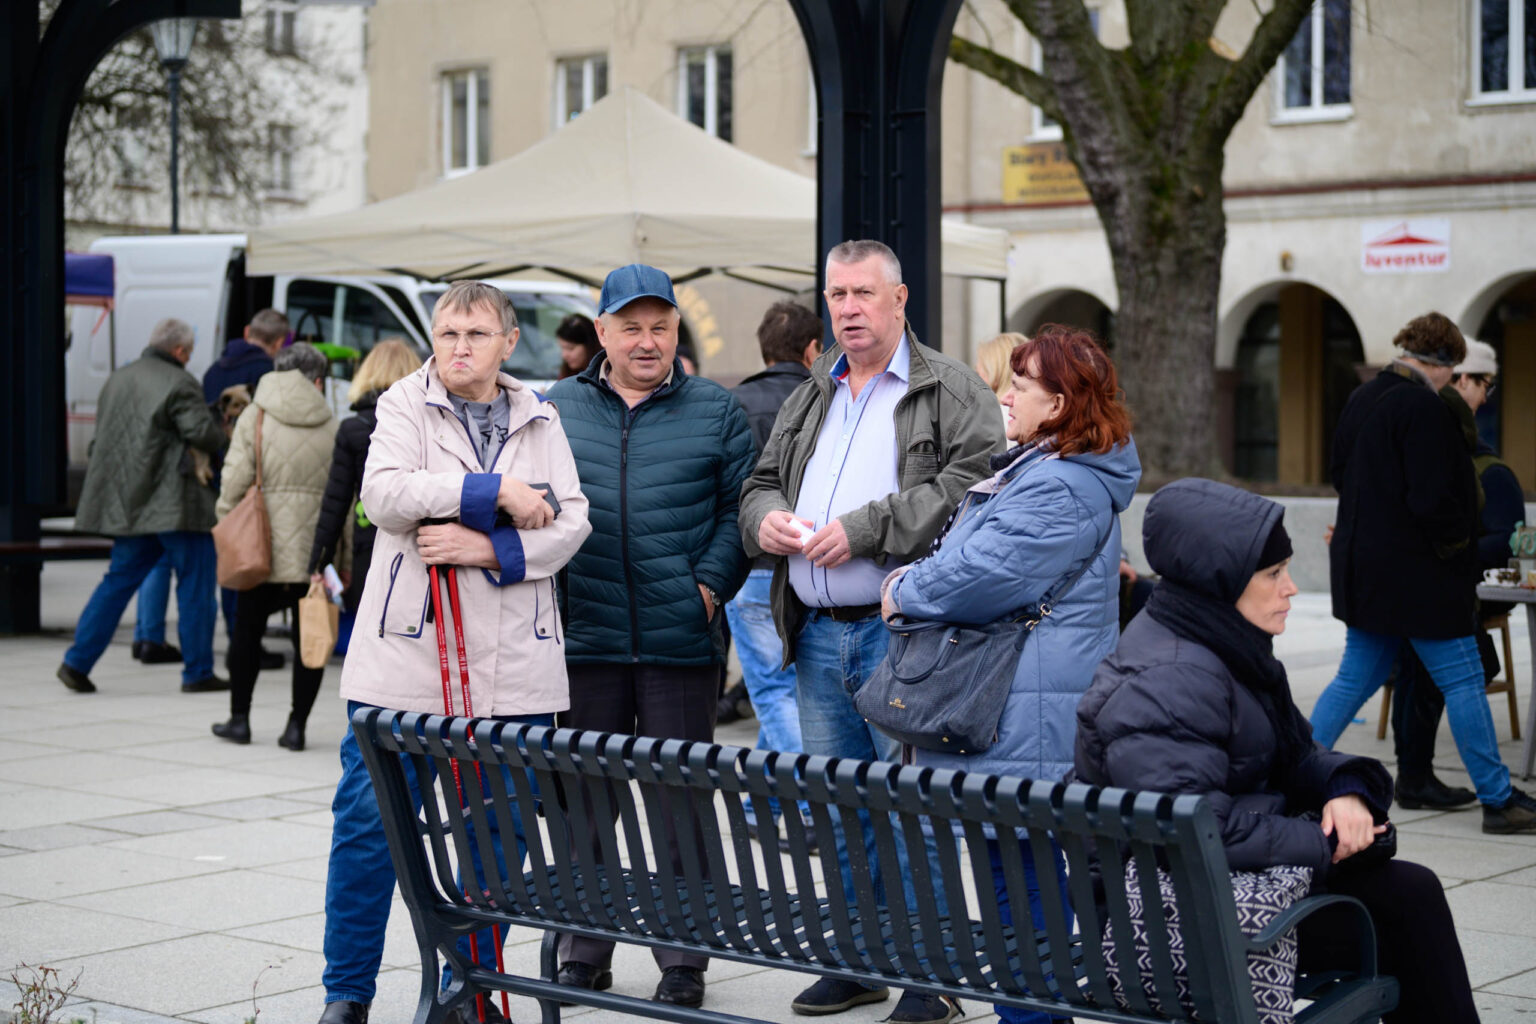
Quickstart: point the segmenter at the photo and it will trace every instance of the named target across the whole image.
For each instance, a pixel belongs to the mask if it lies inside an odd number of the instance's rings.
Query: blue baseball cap
[[[658,269],[644,264],[630,264],[610,272],[604,281],[598,307],[599,314],[606,314],[622,308],[637,299],[647,297],[657,298],[676,308],[677,304],[670,276]]]

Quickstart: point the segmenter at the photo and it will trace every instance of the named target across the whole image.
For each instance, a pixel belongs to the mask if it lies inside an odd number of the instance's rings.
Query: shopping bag
[[[340,609],[330,598],[322,582],[312,581],[308,593],[298,601],[298,621],[300,658],[305,667],[313,669],[324,668],[337,641]]]

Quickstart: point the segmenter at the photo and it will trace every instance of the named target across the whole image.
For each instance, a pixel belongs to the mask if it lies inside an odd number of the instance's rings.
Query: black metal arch
[[[922,340],[937,347],[941,336],[940,246],[941,176],[940,104],[945,59],[961,0],[789,0],[806,39],[818,94],[818,252],[823,253],[847,238],[876,238],[891,246],[901,261],[910,293],[906,314]],[[818,266],[818,291],[824,269]]]
[[[0,100],[4,190],[0,197],[0,314],[0,542],[36,541],[42,510],[63,503],[65,486],[63,262],[63,160],[70,118],[88,75],[108,50],[126,34],[150,22],[170,17],[239,18],[241,0],[62,0],[42,33],[38,0],[9,0],[0,21]],[[39,564],[9,561],[0,563],[0,632],[29,632],[38,630]]]

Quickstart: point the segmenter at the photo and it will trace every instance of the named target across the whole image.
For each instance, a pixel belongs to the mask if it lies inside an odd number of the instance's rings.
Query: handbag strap
[[[262,428],[264,416],[264,409],[258,407],[255,424],[254,459],[255,472],[254,477],[254,484],[258,490],[262,490]]]

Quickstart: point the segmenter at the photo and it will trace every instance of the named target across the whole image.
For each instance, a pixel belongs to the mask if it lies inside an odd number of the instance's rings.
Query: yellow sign
[[[1068,156],[1064,142],[1047,142],[1003,148],[1002,199],[1003,203],[1026,204],[1066,203],[1087,201],[1089,197],[1075,166]]]

